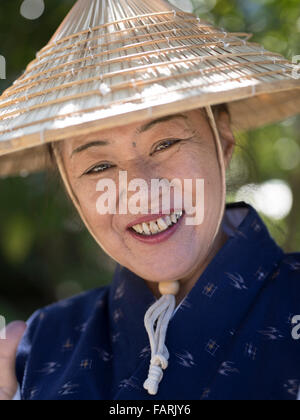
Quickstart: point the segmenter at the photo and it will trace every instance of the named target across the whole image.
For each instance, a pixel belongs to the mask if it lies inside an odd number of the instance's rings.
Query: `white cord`
[[[172,317],[176,304],[175,296],[171,294],[164,295],[149,308],[145,315],[144,322],[149,338],[151,349],[151,361],[147,380],[144,383],[144,387],[150,395],[156,395],[157,393],[159,384],[163,377],[163,371],[168,367],[169,353],[165,343],[166,334],[169,322]]]

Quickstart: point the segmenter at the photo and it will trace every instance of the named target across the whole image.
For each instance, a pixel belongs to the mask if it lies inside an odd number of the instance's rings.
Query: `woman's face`
[[[156,121],[150,120],[125,126],[97,132],[61,143],[61,151],[63,160],[71,187],[79,202],[85,219],[104,250],[116,261],[146,280],[155,282],[179,280],[189,277],[206,258],[216,230],[221,209],[221,194],[222,182],[213,134],[202,110],[196,110],[163,118]],[[178,222],[171,213],[169,218],[158,211],[155,215],[151,215],[151,181],[154,179],[180,180],[183,186],[186,179],[193,180],[192,196],[194,205],[199,202],[199,190],[196,192],[196,179],[204,180],[204,202],[201,198],[204,213],[203,223],[199,225],[186,225],[187,215],[184,211]],[[109,179],[116,183],[117,203],[120,190],[119,179],[119,171],[126,171],[128,183],[135,179],[143,179],[149,187],[149,208],[150,217],[144,214],[99,214],[96,203],[103,192],[97,191],[97,185],[100,180]],[[218,124],[221,133],[226,165],[230,159],[234,142],[229,126],[227,113],[222,113]],[[138,191],[127,192],[128,200]],[[171,194],[171,210],[174,204]],[[133,229],[133,224],[140,233]]]

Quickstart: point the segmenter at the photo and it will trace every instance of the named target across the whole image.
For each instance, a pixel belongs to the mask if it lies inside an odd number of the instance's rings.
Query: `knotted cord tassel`
[[[163,371],[168,367],[169,353],[165,343],[166,334],[169,322],[173,314],[176,304],[175,296],[178,292],[180,287],[179,282],[163,282],[159,284],[159,289],[162,297],[153,304],[148,310],[145,315],[144,323],[148,334],[151,348],[151,359],[147,381],[144,382],[144,387],[150,395],[156,395],[158,391],[158,387],[163,377]]]

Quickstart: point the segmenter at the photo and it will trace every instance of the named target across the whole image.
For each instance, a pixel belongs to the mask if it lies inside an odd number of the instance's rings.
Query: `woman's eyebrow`
[[[182,114],[174,114],[176,115],[171,115],[159,118],[152,121],[140,127],[136,130],[136,133],[139,134],[147,131],[154,127],[157,124],[170,121],[174,119],[182,118],[187,120],[188,118],[186,115]],[[96,140],[98,141],[93,141],[80,146],[72,151],[71,156],[72,157],[77,154],[82,152],[92,147],[104,146],[109,144],[109,140]]]
[[[81,146],[80,146],[72,151],[71,156],[72,157],[77,154],[82,152],[92,147],[94,147],[105,146],[109,144],[109,141],[107,140],[97,140],[85,144]]]
[[[140,127],[136,130],[136,133],[139,134],[149,130],[150,129],[155,125],[161,123],[170,121],[174,119],[182,118],[187,120],[188,118],[186,115],[182,114],[174,114],[176,115],[171,115],[159,118],[152,121]]]

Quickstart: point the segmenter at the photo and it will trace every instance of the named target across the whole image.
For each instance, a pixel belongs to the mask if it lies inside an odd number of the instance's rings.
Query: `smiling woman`
[[[174,278],[182,279],[181,292],[177,298],[181,298],[190,290],[203,269],[202,262],[208,262],[217,251],[219,245],[224,239],[222,233],[218,231],[220,216],[223,212],[223,176],[220,170],[224,165],[218,163],[218,154],[213,133],[207,120],[203,114],[203,110],[194,110],[181,115],[175,115],[145,122],[102,131],[80,139],[75,138],[53,147],[59,168],[68,190],[77,205],[82,217],[91,232],[106,253],[128,268],[149,282],[169,281]],[[133,215],[126,209],[125,214],[107,214],[100,217],[96,207],[99,195],[97,188],[100,180],[108,177],[116,187],[117,198],[124,196],[124,190],[119,184],[119,171],[126,171],[128,181],[142,178],[150,186],[153,179],[164,179],[168,180],[179,179],[182,186],[185,180],[205,179],[206,185],[204,202],[206,218],[204,226],[194,226],[194,229],[183,229],[184,224],[169,227],[163,236],[160,231],[165,227],[165,222],[161,220],[157,226],[156,221],[161,219],[162,209],[158,207],[156,215],[152,210],[151,220],[155,223],[148,227],[146,221]],[[218,122],[219,130],[221,134],[225,165],[228,166],[233,150],[234,140],[229,125],[228,113],[219,113]],[[146,238],[148,243],[157,243],[154,239],[160,238],[160,251],[155,249],[145,252],[145,237],[138,241],[126,227],[131,224],[143,227],[146,235],[152,233],[151,237]],[[174,195],[170,200],[169,216],[173,217],[170,209],[183,210],[174,208]],[[180,266],[174,264],[178,254],[182,254],[182,262]],[[191,192],[193,202],[197,200],[195,187]],[[136,149],[131,146],[133,138],[137,145]],[[217,234],[221,236],[217,242],[214,241]],[[165,256],[161,262],[161,254]]]
[[[300,101],[299,81],[292,78],[290,64],[283,58],[249,42],[247,34],[226,33],[162,0],[101,1],[78,0],[47,46],[40,51],[23,76],[1,96],[0,109],[4,110],[0,131],[0,152],[10,173],[13,153],[49,153],[60,174],[67,193],[96,243],[118,264],[112,284],[92,290],[36,311],[29,320],[23,337],[25,325],[16,323],[8,329],[8,343],[0,343],[0,372],[0,399],[11,399],[19,382],[21,399],[44,400],[86,399],[137,400],[265,399],[296,400],[300,383],[300,348],[292,334],[294,314],[299,313],[299,254],[286,255],[270,236],[262,220],[252,207],[243,203],[226,205],[226,176],[235,146],[235,129],[249,128],[298,114]],[[32,167],[29,158],[22,162],[29,171]],[[16,354],[16,376],[12,374]]]

